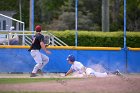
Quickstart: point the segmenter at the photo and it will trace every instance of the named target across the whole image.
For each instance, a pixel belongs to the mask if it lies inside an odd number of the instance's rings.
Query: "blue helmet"
[[[74,55],[70,55],[67,57],[67,61],[69,61],[74,62],[75,60],[75,59]]]

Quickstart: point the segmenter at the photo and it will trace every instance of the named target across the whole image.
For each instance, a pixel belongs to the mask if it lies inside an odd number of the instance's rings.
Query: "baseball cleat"
[[[114,71],[116,72],[112,72],[112,74],[120,76],[123,74],[118,70]]]
[[[40,68],[39,70],[38,68],[37,72],[38,74],[43,75],[43,73]]]
[[[122,75],[119,70],[116,70],[115,73],[116,75],[121,76]]]
[[[36,77],[37,75],[35,73],[31,73],[30,77]]]

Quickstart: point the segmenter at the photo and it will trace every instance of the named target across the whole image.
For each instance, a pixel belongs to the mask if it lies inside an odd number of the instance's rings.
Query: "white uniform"
[[[78,72],[80,74],[84,73],[85,69],[84,71],[85,66],[84,68],[83,64],[79,63],[81,62],[75,61],[72,65],[70,69],[71,69],[75,72]]]
[[[73,61],[75,62],[72,64],[71,68],[70,68],[73,72],[72,76],[77,77],[83,77],[85,74],[85,68],[83,64],[77,61]]]
[[[107,75],[106,71],[105,73],[97,72],[91,68],[87,68],[81,63],[77,61],[74,61],[74,62],[71,67],[70,69],[72,69],[74,73],[76,73],[78,77],[78,73],[80,76],[88,75],[86,76],[91,76],[102,77],[106,77]]]
[[[107,75],[107,73],[106,72],[102,73],[101,72],[97,72],[91,68],[86,68],[86,75],[89,76],[104,77],[108,76]]]
[[[38,69],[41,69],[42,71],[42,69],[49,61],[49,57],[45,55],[40,52],[38,51],[40,50],[31,50],[30,54],[31,52],[31,55],[37,64],[35,65],[33,70],[32,73],[36,73]]]

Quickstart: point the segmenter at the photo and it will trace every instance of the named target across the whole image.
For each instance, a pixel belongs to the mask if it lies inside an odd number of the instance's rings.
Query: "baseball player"
[[[107,75],[106,71],[105,73],[97,72],[91,68],[88,68],[84,66],[81,62],[75,61],[75,57],[73,55],[69,55],[67,58],[67,62],[68,60],[69,64],[72,64],[70,68],[66,74],[64,75],[66,76],[70,74],[71,73],[76,73],[78,75],[79,74],[81,76],[91,76],[102,77],[106,77]]]
[[[36,63],[36,64],[33,69],[31,74],[30,77],[34,77],[38,75],[35,75],[38,73],[42,75],[43,75],[42,70],[45,65],[49,62],[49,57],[41,53],[40,51],[41,47],[47,54],[51,54],[51,52],[47,50],[45,45],[44,42],[44,37],[41,33],[41,27],[42,26],[38,25],[35,27],[36,33],[36,34],[33,39],[32,44],[29,50],[31,55],[35,61]]]

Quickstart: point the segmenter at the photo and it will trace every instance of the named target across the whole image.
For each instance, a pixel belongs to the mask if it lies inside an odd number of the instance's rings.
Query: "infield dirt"
[[[60,80],[60,79],[52,81],[42,82],[25,83],[13,84],[0,84],[0,91],[16,91],[17,93],[21,91],[34,92],[51,92],[58,93],[56,92],[71,93],[140,93],[140,75],[128,75],[125,77],[117,76],[113,76],[101,78],[91,77],[89,78],[73,79]]]

